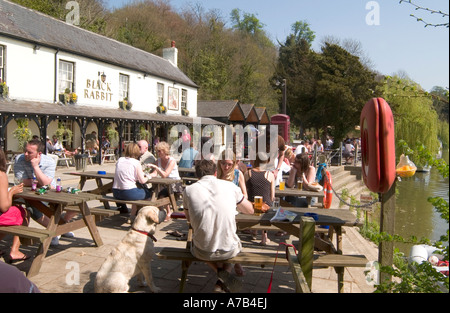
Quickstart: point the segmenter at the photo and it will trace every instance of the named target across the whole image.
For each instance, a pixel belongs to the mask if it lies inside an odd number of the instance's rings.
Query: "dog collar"
[[[149,237],[155,242],[157,242],[157,239],[153,236],[154,235],[147,232],[138,230],[133,227],[132,226],[132,230],[136,231],[136,232],[140,233]]]

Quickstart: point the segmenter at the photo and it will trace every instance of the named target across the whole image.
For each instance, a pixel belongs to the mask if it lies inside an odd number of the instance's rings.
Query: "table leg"
[[[173,212],[177,212],[178,210],[178,209],[175,197],[171,185],[168,185],[169,196],[173,211]]]
[[[342,227],[340,226],[335,226],[336,238],[336,249],[337,254],[342,254],[343,252],[342,239]],[[337,274],[338,278],[338,290],[339,294],[344,292],[344,272],[345,268],[343,267],[335,267],[335,270]]]
[[[300,222],[300,226],[298,254],[300,265],[302,269],[305,276],[306,281],[310,289],[312,285],[313,257],[314,252],[315,222],[312,217],[306,217],[302,216]]]
[[[105,195],[106,195],[106,192],[104,191],[102,191],[103,183],[101,178],[96,178],[96,181],[98,189],[99,190],[101,191],[100,194]],[[109,202],[105,201],[106,202],[103,202],[105,209],[110,209],[110,205]],[[112,188],[112,183],[111,186]]]
[[[83,190],[83,188],[86,182],[87,178],[85,177],[80,177],[80,179],[77,189],[82,190]]]
[[[98,247],[104,244],[103,243],[95,223],[95,219],[93,215],[91,215],[91,213],[86,202],[84,200],[79,206],[80,211],[82,214],[83,219],[85,223],[88,228],[91,235],[97,247]]]
[[[47,237],[40,245],[38,249],[35,257],[33,261],[27,274],[28,278],[37,275],[39,272],[51,242],[52,237]],[[47,230],[55,233],[63,210],[63,207],[60,203],[56,208],[53,215],[50,218],[49,225],[48,223]]]

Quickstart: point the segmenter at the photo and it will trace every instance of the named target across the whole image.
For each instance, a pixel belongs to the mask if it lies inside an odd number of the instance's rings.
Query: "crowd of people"
[[[179,167],[194,167],[198,182],[185,187],[179,183],[175,183],[171,186],[174,193],[182,195],[184,212],[193,230],[192,245],[192,254],[198,258],[207,261],[218,276],[215,291],[235,291],[239,289],[239,281],[232,273],[233,266],[223,261],[236,255],[242,248],[236,227],[235,216],[238,212],[249,214],[254,214],[253,204],[256,196],[261,196],[266,206],[272,206],[275,196],[275,189],[283,179],[283,175],[290,175],[285,184],[292,188],[300,178],[306,190],[316,179],[316,169],[310,162],[308,152],[311,147],[311,143],[303,142],[295,149],[286,146],[282,137],[278,135],[278,147],[274,162],[269,165],[269,158],[261,152],[256,153],[256,159],[247,164],[238,158],[234,149],[226,149],[216,160],[213,154],[195,148],[191,139],[184,135],[185,144],[179,164],[171,154],[169,144],[163,140],[155,144],[156,158],[149,150],[149,144],[145,139],[125,146],[124,156],[119,158],[115,166],[115,173],[112,191],[114,198],[122,200],[151,200],[154,191],[149,184],[153,176],[180,180]],[[28,225],[30,217],[45,227],[49,219],[34,207],[14,207],[11,202],[14,193],[21,192],[24,186],[30,186],[33,176],[38,180],[38,186],[48,185],[55,188],[55,161],[44,153],[56,147],[48,139],[45,144],[36,139],[27,142],[24,154],[17,157],[14,169],[14,175],[21,183],[9,189],[6,175],[3,170],[6,165],[2,151],[0,151],[0,186],[1,204],[0,225]],[[14,238],[10,253],[10,260],[24,260],[29,257],[19,251],[20,242],[18,238]],[[138,211],[133,205],[130,212],[125,205],[118,205],[119,212],[129,214],[132,221]],[[305,198],[285,198],[296,206],[309,206]],[[239,264],[234,264],[234,271],[237,276],[245,276],[245,269]],[[267,245],[269,241],[267,231],[262,231],[260,245]],[[66,213],[62,218],[62,223],[69,223],[76,213]],[[158,192],[158,198],[167,197],[169,192],[166,188]],[[166,220],[170,220],[173,208],[166,206]],[[262,141],[257,138],[257,148],[261,141],[266,143],[265,151],[270,151],[269,140]],[[322,143],[318,140],[312,143],[320,149],[324,149]],[[202,148],[209,138],[202,138]],[[74,236],[71,232],[64,236]]]

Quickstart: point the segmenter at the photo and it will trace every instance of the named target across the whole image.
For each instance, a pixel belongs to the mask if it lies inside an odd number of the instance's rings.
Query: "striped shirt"
[[[34,172],[30,162],[25,161],[25,154],[20,154],[22,155],[17,156],[14,165],[14,173],[16,178],[20,180],[27,179],[32,179]],[[42,153],[40,161],[39,166],[41,170],[47,177],[52,178],[52,182],[51,183],[52,187],[56,187],[55,175],[56,169],[56,164],[54,160],[50,157]]]

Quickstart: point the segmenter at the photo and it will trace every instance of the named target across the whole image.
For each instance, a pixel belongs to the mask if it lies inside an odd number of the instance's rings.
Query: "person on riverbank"
[[[236,210],[244,214],[254,214],[253,206],[243,195],[241,189],[231,182],[216,178],[217,167],[214,161],[208,160],[200,160],[195,164],[196,175],[199,181],[187,187],[183,193],[184,211],[187,219],[191,224],[193,232],[191,251],[194,256],[202,260],[208,261],[207,264],[218,274],[218,280],[215,287],[215,291],[224,291],[238,292],[242,283],[231,274],[231,264],[224,262],[240,253],[242,246],[238,236],[235,217]]]

